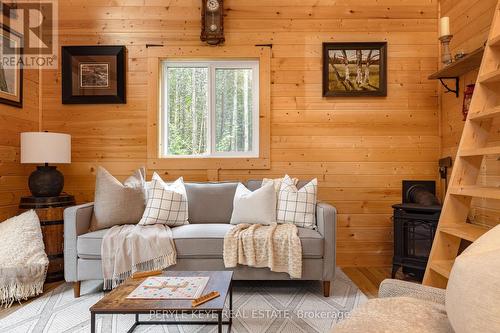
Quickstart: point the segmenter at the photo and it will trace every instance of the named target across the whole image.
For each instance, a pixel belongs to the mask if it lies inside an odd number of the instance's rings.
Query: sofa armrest
[[[94,203],[88,203],[86,204],[69,207],[64,210],[64,266],[65,280],[68,282],[73,282],[78,281],[77,266],[77,261],[78,257],[77,252],[77,238],[79,235],[87,233],[89,229],[93,211]]]
[[[335,251],[336,247],[336,217],[337,213],[335,207],[327,203],[319,202],[316,208],[316,216],[318,231],[324,238],[323,272],[323,281],[333,281],[334,279],[336,263],[336,255]]]
[[[411,297],[423,300],[430,301],[441,304],[445,305],[445,290],[438,288],[426,286],[416,283],[406,281],[391,279],[385,279],[381,284],[379,288],[379,298],[392,297]]]

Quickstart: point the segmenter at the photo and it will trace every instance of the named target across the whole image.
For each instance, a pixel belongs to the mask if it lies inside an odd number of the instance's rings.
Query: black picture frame
[[[13,96],[12,98],[4,98],[0,96],[0,103],[8,105],[19,108],[23,108],[23,68],[21,64],[17,64],[16,73],[17,71],[17,86],[18,94]],[[24,41],[23,35],[7,26],[3,24],[0,24],[0,28],[2,35],[0,38],[3,38],[3,34],[6,33],[10,35],[18,38],[20,45],[23,45]],[[17,57],[22,58],[24,52],[22,47],[18,48],[18,52]]]
[[[62,104],[126,104],[126,64],[125,60],[126,46],[63,46],[62,51]],[[115,58],[116,68],[116,94],[86,95],[74,94],[74,70],[73,61],[78,57],[91,57],[94,56],[110,56]]]
[[[387,96],[387,42],[336,42],[332,43],[323,43],[323,97],[383,97]],[[355,51],[359,50],[364,51],[377,50],[379,56],[378,63],[379,67],[378,78],[378,87],[371,85],[369,81],[364,83],[359,87],[355,80],[350,83],[345,80],[345,72],[343,77],[336,69],[333,75],[337,78],[337,82],[342,82],[343,89],[332,89],[331,86],[330,68],[333,60],[335,64],[335,58],[331,61],[330,51],[338,51],[344,54],[348,51]],[[347,65],[352,64],[352,57],[347,56]],[[363,53],[361,57],[363,63]],[[351,73],[348,77],[352,78]]]

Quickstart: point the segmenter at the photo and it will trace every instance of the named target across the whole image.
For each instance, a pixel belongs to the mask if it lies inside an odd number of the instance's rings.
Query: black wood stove
[[[435,195],[436,191],[436,186],[434,181],[403,181],[402,204],[397,204],[392,206],[394,210],[393,220],[394,230],[394,250],[392,274],[393,279],[400,266],[403,270],[403,273],[408,274],[419,280],[423,278],[433,241],[441,211],[441,206]]]

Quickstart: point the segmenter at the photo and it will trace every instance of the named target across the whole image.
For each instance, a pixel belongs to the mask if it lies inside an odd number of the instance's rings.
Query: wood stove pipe
[[[412,186],[408,189],[407,196],[410,202],[426,207],[432,206],[436,206],[440,205],[438,198],[425,187],[417,184]]]

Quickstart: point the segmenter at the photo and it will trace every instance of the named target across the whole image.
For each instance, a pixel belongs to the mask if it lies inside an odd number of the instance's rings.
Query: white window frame
[[[259,92],[260,81],[259,74],[259,59],[251,59],[249,60],[166,60],[161,61],[161,82],[160,117],[162,125],[160,148],[161,158],[252,158],[259,157],[260,137],[259,127],[260,113],[259,107],[260,103]],[[208,106],[209,112],[207,122],[207,153],[196,155],[174,155],[168,154],[168,103],[166,99],[168,95],[167,88],[167,69],[170,67],[176,68],[189,67],[195,67],[208,68]],[[216,127],[212,126],[216,115],[215,81],[216,75],[216,70],[221,68],[238,69],[252,69],[252,75],[252,150],[247,152],[216,152]]]

